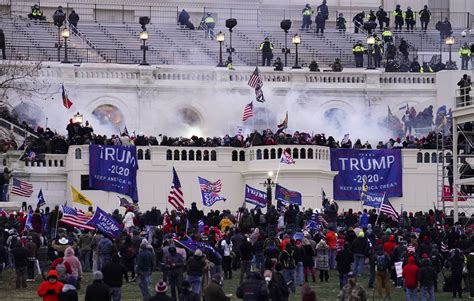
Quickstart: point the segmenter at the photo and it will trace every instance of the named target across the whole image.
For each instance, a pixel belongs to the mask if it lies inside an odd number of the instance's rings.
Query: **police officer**
[[[303,16],[302,29],[304,29],[308,30],[310,25],[311,25],[312,20],[311,19],[313,18],[311,18],[314,12],[309,4],[306,4],[306,5],[302,11]]]
[[[43,16],[43,12],[40,8],[38,4],[36,4],[31,8],[31,12],[32,13],[28,14],[28,18],[32,20],[45,20],[47,19]]]
[[[400,5],[396,5],[396,9],[393,12],[393,14],[395,18],[395,30],[402,30],[402,26],[404,25],[403,12],[400,7]]]
[[[365,50],[365,48],[360,40],[353,46],[352,50],[356,64],[356,68],[362,68],[363,66],[363,58]]]
[[[373,46],[372,54],[375,68],[380,68],[381,66],[381,62],[383,58],[384,53],[384,49],[382,43],[382,41],[377,37],[375,37],[375,43]]]
[[[407,28],[407,31],[413,31],[415,23],[416,23],[415,13],[412,11],[411,7],[407,7],[407,10],[403,13]]]
[[[318,34],[321,32],[322,35],[324,33],[325,25],[325,21],[323,13],[319,10],[318,9],[317,14],[315,19],[316,27],[316,34]]]
[[[261,42],[259,48],[262,53],[262,66],[270,66],[271,64],[270,62],[273,57],[273,44],[270,42],[268,37],[266,37],[262,43]]]
[[[373,10],[370,10],[369,14],[366,16],[367,20],[367,21],[374,22],[375,22],[377,18]]]
[[[208,12],[204,20],[205,27],[206,33],[206,38],[210,37],[211,40],[213,40],[215,24],[215,21],[210,12]]]
[[[427,5],[424,5],[424,9],[419,12],[422,30],[426,31],[431,18],[431,13]]]
[[[346,20],[343,15],[343,13],[339,13],[338,17],[336,21],[336,29],[340,31],[338,32],[345,32],[346,30]]]
[[[353,21],[355,27],[354,32],[357,33],[359,32],[359,29],[363,27],[363,25],[365,17],[365,12],[363,11],[354,16]]]
[[[390,31],[388,27],[386,27],[382,33],[382,38],[385,44],[386,43],[393,42],[393,35],[391,31]]]
[[[410,72],[414,72],[417,73],[421,72],[421,67],[418,61],[418,59],[416,56],[411,63],[410,66]]]
[[[468,70],[468,64],[471,58],[471,52],[470,48],[467,43],[464,43],[462,47],[460,48],[459,52],[462,62],[462,70]]]
[[[387,12],[384,10],[382,6],[380,6],[378,11],[377,11],[376,15],[379,25],[380,30],[382,31],[384,27],[384,23],[386,28],[389,26],[389,20]]]

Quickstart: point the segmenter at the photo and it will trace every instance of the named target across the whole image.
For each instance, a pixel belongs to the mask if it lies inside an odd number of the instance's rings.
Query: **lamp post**
[[[142,30],[144,31],[141,31],[139,36],[142,41],[141,51],[142,50],[143,50],[143,54],[142,63],[141,61],[140,65],[149,65],[146,60],[146,52],[148,49],[148,45],[147,47],[146,42],[148,39],[149,38],[148,33],[146,30]]]
[[[452,55],[452,46],[455,42],[455,38],[452,36],[448,36],[445,41],[445,42],[449,47],[449,59],[447,68],[448,70],[452,70],[456,68],[453,68]]]
[[[73,118],[73,123],[77,123],[82,124],[83,120],[83,115],[78,112],[73,116],[72,120]]]
[[[285,48],[281,49],[284,54],[285,61],[284,63],[285,65],[283,66],[287,67],[287,57],[290,52],[290,50],[287,45],[288,32],[291,27],[292,23],[291,20],[285,19],[286,20],[282,20],[280,24],[281,29],[284,30],[285,34]]]
[[[61,60],[61,53],[60,55],[61,49],[61,28],[62,27],[58,26],[58,38],[57,42],[55,46],[57,49],[57,59],[59,63]]]
[[[216,39],[218,43],[219,41],[219,62],[217,66],[218,67],[225,67],[224,62],[223,64],[222,51],[222,45],[225,39],[225,34],[221,31],[216,35]]]
[[[237,24],[237,20],[234,18],[229,18],[231,19],[227,19],[225,25],[229,30],[229,47],[227,50],[227,51],[229,54],[229,59],[231,63],[232,61],[232,55],[235,50],[232,46],[232,35],[233,29]]]
[[[376,69],[373,64],[373,58],[372,54],[373,50],[373,46],[375,43],[375,37],[370,35],[370,36],[367,37],[368,51],[367,53],[368,57],[368,64],[367,68],[368,70],[372,69]]]
[[[295,46],[295,63],[292,69],[301,69],[301,66],[299,65],[298,58],[298,44],[302,43],[301,42],[301,37],[297,34],[295,34],[292,38],[292,42]]]
[[[267,175],[269,175],[268,176],[265,182],[263,184],[265,188],[266,186],[267,192],[267,211],[269,210],[272,204],[272,189],[275,185],[276,184],[272,181],[273,173],[272,171],[269,171]]]
[[[69,59],[68,61],[68,56],[67,41],[70,36],[70,32],[68,28],[66,27],[62,30],[61,35],[64,40],[64,61],[63,59],[62,63],[70,63]]]

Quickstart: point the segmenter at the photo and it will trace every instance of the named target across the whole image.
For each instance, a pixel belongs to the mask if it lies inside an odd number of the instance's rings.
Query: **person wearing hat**
[[[301,30],[306,29],[306,32],[311,24],[312,21],[311,18],[314,12],[310,5],[311,4],[306,4],[302,11],[303,18],[302,23],[302,25]]]
[[[77,282],[74,277],[69,277],[65,282],[63,287],[60,292],[58,301],[78,301],[77,284]]]
[[[58,301],[59,295],[64,285],[62,282],[58,281],[58,275],[56,271],[57,270],[50,270],[47,275],[47,279],[40,284],[37,289],[38,296],[42,297],[44,301]]]
[[[111,262],[107,263],[101,270],[103,274],[103,279],[105,284],[109,286],[113,301],[121,301],[121,288],[123,284],[123,278],[125,277],[126,281],[128,282],[127,268],[120,263],[120,259],[118,254],[114,254]]]
[[[206,15],[205,19],[204,17],[205,33],[207,39],[209,36],[212,41],[214,36],[215,21],[210,12],[209,11]]]
[[[404,20],[403,16],[404,14],[402,10],[401,9],[400,4],[399,6],[397,3],[396,8],[393,12],[393,16],[395,17],[395,29],[396,31],[399,30],[401,31],[404,24]]]
[[[359,40],[353,47],[352,50],[356,64],[356,68],[362,68],[363,66],[364,59],[363,57],[366,50],[362,43],[363,42]]]
[[[367,300],[367,295],[365,289],[357,283],[356,275],[354,273],[350,272],[348,275],[348,282],[340,291],[337,297],[339,301],[352,300]]]
[[[162,280],[159,280],[155,286],[155,289],[156,295],[146,300],[149,301],[171,301],[175,300],[168,296],[166,293],[168,289],[167,283]]]
[[[105,284],[103,282],[103,275],[101,271],[97,271],[93,273],[93,283],[87,286],[85,296],[85,301],[110,301],[110,291],[109,287]]]
[[[203,271],[206,265],[205,259],[201,250],[197,248],[193,255],[188,259],[186,267],[187,269],[187,281],[193,292],[200,295],[201,291],[201,287]]]
[[[185,279],[182,283],[181,288],[181,293],[179,296],[179,301],[200,301],[200,292],[199,294],[193,291],[190,282],[186,280]]]
[[[222,287],[222,279],[221,274],[217,273],[212,276],[210,284],[204,289],[204,299],[207,301],[230,301],[230,298],[226,296],[226,295]]]
[[[409,5],[406,10],[403,14],[403,16],[405,20],[408,32],[412,32],[416,23],[415,11],[414,13]]]
[[[152,251],[148,246],[148,242],[144,239],[140,245],[140,250],[136,258],[136,272],[138,276],[139,280],[139,284],[140,290],[145,301],[150,297],[149,288],[151,281],[151,275],[154,269],[155,261],[155,257]],[[166,272],[169,273],[169,271]]]
[[[422,30],[426,31],[431,18],[431,13],[427,5],[424,5],[424,8],[419,13]]]
[[[262,53],[262,66],[270,66],[271,62],[271,61],[273,58],[273,44],[270,42],[268,37],[265,37],[264,41],[261,44],[260,42],[259,48]]]
[[[434,284],[436,275],[437,275],[429,259],[427,254],[424,254],[420,262],[420,269],[417,275],[417,279],[421,288],[422,300],[435,300]]]

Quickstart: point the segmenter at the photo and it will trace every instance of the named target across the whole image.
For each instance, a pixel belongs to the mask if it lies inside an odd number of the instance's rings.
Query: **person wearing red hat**
[[[59,295],[64,285],[62,282],[58,281],[58,273],[54,270],[50,270],[47,276],[47,280],[42,282],[39,286],[37,290],[38,295],[43,298],[43,301],[58,301],[59,297]]]
[[[173,299],[169,296],[166,294],[168,287],[167,288],[167,283],[161,280],[155,285],[155,289],[156,295],[148,299],[148,301],[172,301]]]

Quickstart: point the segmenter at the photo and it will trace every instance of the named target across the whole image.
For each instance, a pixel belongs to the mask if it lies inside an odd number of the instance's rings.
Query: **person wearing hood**
[[[391,266],[391,260],[390,255],[381,248],[381,246],[376,246],[376,252],[373,257],[375,265],[376,275],[376,287],[379,295],[382,299],[384,297],[383,290],[385,290],[385,297],[389,298],[391,297],[390,286],[390,273],[389,273]]]
[[[193,292],[200,295],[201,291],[202,276],[206,263],[204,258],[203,253],[200,249],[196,249],[193,256],[188,259],[186,267],[187,269],[187,280]]]
[[[367,296],[365,291],[363,287],[357,283],[357,280],[356,275],[351,272],[348,275],[348,282],[341,290],[337,296],[337,300],[339,301],[354,300],[366,301],[367,300]]]
[[[453,297],[455,300],[456,296],[456,293],[458,293],[459,298],[463,299],[462,298],[462,276],[464,265],[464,257],[459,248],[458,250],[457,248],[453,250],[452,254],[449,259],[448,258],[451,271],[453,287]]]
[[[64,263],[68,263],[71,268],[71,271],[70,276],[74,278],[77,282],[82,276],[82,266],[80,261],[75,255],[74,249],[71,247],[67,247],[69,248],[66,248],[64,257],[63,261]]]
[[[221,275],[218,273],[212,276],[210,284],[204,289],[204,299],[207,301],[230,301],[230,298],[226,296],[226,295],[222,287],[222,283],[223,284]]]
[[[47,276],[47,280],[43,281],[39,286],[37,290],[38,296],[43,298],[43,301],[58,301],[59,295],[64,285],[62,282],[58,281],[58,275],[56,271],[57,270],[50,270]]]
[[[351,250],[354,255],[354,266],[353,271],[356,276],[361,276],[363,271],[366,255],[368,252],[369,247],[368,244],[366,237],[365,239],[365,234],[362,230],[358,233],[357,237],[351,245]]]
[[[236,295],[237,297],[246,301],[268,301],[269,293],[266,282],[260,274],[256,272],[252,272],[247,275],[247,279],[237,288]]]
[[[316,267],[320,272],[319,274],[320,282],[324,282],[322,281],[328,282],[329,278],[329,256],[328,254],[329,250],[328,246],[324,240],[322,240],[317,244],[316,249]]]
[[[417,286],[418,288],[417,276],[420,269],[419,268],[416,264],[415,262],[415,258],[413,256],[409,256],[408,259],[408,263],[403,267],[402,276],[404,280],[406,295],[406,300],[409,301],[414,301],[418,300],[417,297]]]
[[[185,264],[185,260],[183,256],[179,253],[177,251],[176,247],[172,246],[168,248],[169,254],[165,257],[164,263],[166,270],[169,284],[171,288],[171,295],[173,300],[176,301],[179,294],[180,289],[183,278],[183,272]]]
[[[436,275],[437,275],[426,253],[420,262],[420,269],[417,275],[417,279],[420,284],[422,297],[422,300],[435,300],[434,285]]]
[[[118,255],[114,254],[111,262],[107,263],[102,269],[104,283],[109,286],[112,298],[113,301],[121,301],[121,288],[123,284],[123,278],[125,277],[126,281],[128,282],[127,268],[120,263],[120,259]]]
[[[69,277],[65,283],[59,295],[58,301],[78,301],[77,284],[76,280],[72,277]]]
[[[273,272],[269,270],[264,270],[264,277],[269,289],[269,294],[270,300],[275,301],[287,301],[290,293],[288,286],[283,276],[282,271],[283,267],[281,263],[275,263],[275,269]]]
[[[342,251],[338,252],[336,256],[337,268],[339,275],[339,282],[340,288],[342,291],[343,287],[347,284],[348,279],[348,275],[351,270],[351,265],[354,261],[353,253],[351,252],[349,243],[345,243],[343,248]]]
[[[151,275],[154,268],[155,263],[154,259],[154,255],[152,251],[148,246],[148,242],[144,239],[140,245],[140,250],[136,258],[136,272],[138,276],[139,280],[139,285],[144,301],[146,301],[150,298],[149,287],[151,280]]]
[[[101,271],[97,271],[93,273],[93,283],[87,286],[86,292],[85,295],[85,301],[110,301],[110,291],[109,287],[105,284],[103,282],[103,275]]]

